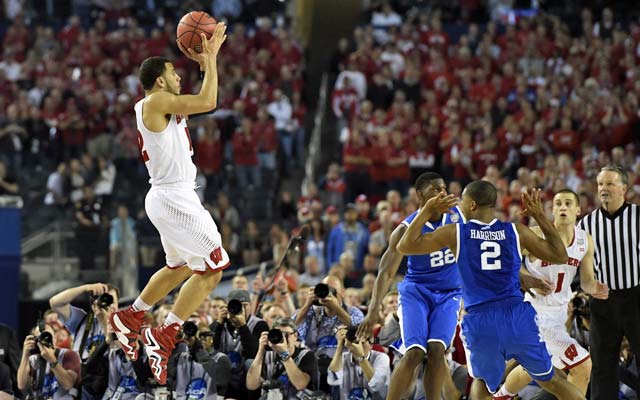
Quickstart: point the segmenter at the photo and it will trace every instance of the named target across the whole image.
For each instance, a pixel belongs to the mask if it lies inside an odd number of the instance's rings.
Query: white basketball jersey
[[[144,125],[142,112],[145,99],[136,102],[135,109],[138,133],[138,144],[144,161],[150,176],[149,183],[153,186],[181,183],[195,184],[197,170],[192,160],[193,150],[189,131],[184,116],[176,115],[171,115],[168,125],[162,132],[156,133],[149,131]]]
[[[578,270],[581,261],[587,252],[588,248],[588,235],[586,231],[575,227],[573,240],[570,245],[566,248],[569,259],[566,264],[551,264],[538,259],[531,261],[529,257],[525,257],[525,263],[528,270],[532,275],[543,278],[552,283],[555,287],[555,291],[547,296],[537,296],[534,298],[527,293],[525,298],[535,306],[551,307],[549,306],[561,306],[566,308],[572,295],[571,284]]]

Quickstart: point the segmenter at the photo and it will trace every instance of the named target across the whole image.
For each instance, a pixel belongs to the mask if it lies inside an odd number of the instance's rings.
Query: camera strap
[[[37,367],[36,378],[33,382],[32,389],[33,392],[37,392],[42,391],[45,377],[46,375],[46,368],[48,363],[45,359],[38,355],[37,363]],[[61,350],[55,348],[54,353],[57,362]],[[52,370],[50,370],[50,374],[54,374]]]
[[[89,331],[93,329],[93,327],[95,316],[92,311],[85,316],[85,320],[81,322],[79,326],[82,326],[82,322],[86,321],[85,328],[83,334],[78,351],[78,353],[82,361],[84,350],[89,333]]]
[[[47,363],[45,359],[39,356],[37,360],[37,368],[36,379],[33,381],[32,390],[35,393],[41,391],[43,387],[46,369]]]

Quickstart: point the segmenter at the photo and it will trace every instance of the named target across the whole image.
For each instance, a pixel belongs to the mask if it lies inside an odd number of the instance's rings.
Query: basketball
[[[193,11],[184,15],[180,20],[177,27],[177,37],[181,44],[186,48],[192,48],[197,52],[201,52],[201,33],[204,33],[209,39],[214,31],[217,21],[207,13],[203,11]]]

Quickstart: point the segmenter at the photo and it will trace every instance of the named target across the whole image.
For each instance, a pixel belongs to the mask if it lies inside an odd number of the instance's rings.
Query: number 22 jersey
[[[407,272],[404,279],[410,282],[418,283],[431,290],[446,290],[459,289],[461,285],[460,275],[458,269],[455,257],[449,248],[444,248],[439,251],[421,255],[413,255],[407,257]],[[450,210],[452,214],[444,213],[439,221],[427,221],[422,229],[422,234],[430,233],[442,226],[464,220],[463,214],[457,206]],[[404,219],[402,224],[408,227],[418,213],[418,210]]]
[[[502,222],[494,218],[490,223],[485,223],[475,220],[457,224],[457,252],[456,257],[461,275],[465,308],[470,312],[476,306],[509,298],[523,298],[520,288],[519,275],[522,259],[519,237],[515,224]]]

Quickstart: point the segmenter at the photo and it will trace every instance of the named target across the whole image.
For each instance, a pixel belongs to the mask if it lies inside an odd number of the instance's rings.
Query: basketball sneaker
[[[142,339],[145,346],[147,356],[149,357],[149,364],[155,379],[160,385],[166,384],[167,376],[167,366],[168,360],[175,346],[180,328],[180,326],[177,322],[167,326],[162,326],[158,328],[146,328],[142,330]]]
[[[110,322],[113,329],[118,340],[122,345],[122,349],[129,360],[136,361],[138,357],[137,341],[140,333],[140,329],[143,322],[145,311],[134,311],[130,306],[127,309],[116,312],[110,315]]]

